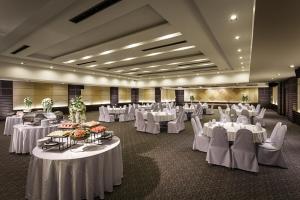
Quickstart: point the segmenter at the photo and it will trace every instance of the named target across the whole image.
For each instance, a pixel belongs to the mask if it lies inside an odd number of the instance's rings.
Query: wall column
[[[175,97],[176,105],[179,106],[183,106],[184,104],[184,90],[175,90]]]
[[[139,89],[137,88],[131,88],[131,102],[137,104],[139,101]]]
[[[70,101],[73,98],[81,96],[81,90],[84,89],[84,85],[68,85],[68,105]]]
[[[155,90],[155,102],[158,102],[156,103],[161,102],[161,88],[160,87],[156,87]]]
[[[118,105],[119,99],[118,91],[118,87],[110,87],[110,103],[112,106],[117,105]]]

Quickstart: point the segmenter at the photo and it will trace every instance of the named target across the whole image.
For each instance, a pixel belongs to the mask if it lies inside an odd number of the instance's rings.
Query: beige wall
[[[162,102],[166,102],[175,101],[175,89],[162,89],[161,92],[161,100]]]
[[[24,98],[28,96],[32,98],[33,101],[32,108],[42,108],[41,103],[42,99],[46,98],[47,97],[52,98],[54,102],[54,107],[67,106],[68,102],[68,87],[67,85],[59,84],[39,83],[15,81],[13,83],[13,109],[24,109],[24,101],[23,103]]]
[[[81,95],[86,105],[104,104],[109,104],[110,102],[110,88],[108,87],[90,86],[85,86],[84,89],[81,90]]]
[[[155,89],[153,88],[149,89],[139,89],[139,102],[155,102]]]
[[[247,101],[254,103],[254,102],[258,102],[258,89],[256,88],[213,88],[211,89],[185,89],[184,94],[184,100],[186,101],[190,101],[190,96],[194,96],[195,100],[195,101],[208,102],[240,102],[243,94],[248,95],[249,100]]]
[[[120,88],[118,89],[119,95],[119,103],[127,103],[131,102],[131,89],[129,88]]]
[[[272,102],[270,103],[277,105],[278,105],[278,86],[276,86],[272,88]]]

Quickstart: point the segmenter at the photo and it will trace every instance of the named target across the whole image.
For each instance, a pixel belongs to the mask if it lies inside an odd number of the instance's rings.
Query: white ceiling
[[[241,74],[244,78],[243,82],[249,82],[249,75],[251,56],[252,37],[255,0],[228,0],[224,1],[214,0],[123,0],[76,24],[69,20],[80,13],[102,1],[99,0],[60,0],[42,1],[30,0],[21,3],[15,0],[0,1],[0,62],[13,64],[13,66],[45,68],[50,71],[65,71],[78,74],[92,74],[96,76],[102,76],[107,75],[121,79],[137,80],[137,86],[159,86],[164,83],[158,79],[170,79],[173,85],[188,84],[180,82],[179,78],[192,77],[193,81],[191,85],[209,85],[213,83],[196,80],[210,80],[221,75],[226,78],[218,80],[217,84],[235,83],[232,74]],[[23,45],[31,46],[16,54],[10,54]],[[229,20],[230,14],[237,14],[238,20],[233,22]],[[144,43],[134,48],[126,48],[127,45],[140,43]],[[175,33],[178,34],[173,37],[157,38]],[[116,51],[105,55],[98,55],[109,50]],[[237,35],[241,36],[239,40],[233,39]],[[64,63],[70,60],[76,60],[71,63]],[[92,58],[82,59],[87,56]],[[236,51],[241,48],[241,52]],[[25,65],[20,65],[21,61]],[[158,85],[153,85],[153,81]]]

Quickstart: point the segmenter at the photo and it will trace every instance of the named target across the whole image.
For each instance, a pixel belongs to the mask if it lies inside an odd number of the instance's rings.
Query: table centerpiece
[[[71,99],[69,107],[69,119],[73,122],[77,123],[81,123],[85,121],[86,119],[86,107],[83,101],[81,95],[80,97],[76,97],[73,99]]]
[[[46,98],[44,98],[41,103],[42,107],[43,107],[43,111],[48,113],[52,111],[52,108],[54,103],[52,99],[48,97]]]

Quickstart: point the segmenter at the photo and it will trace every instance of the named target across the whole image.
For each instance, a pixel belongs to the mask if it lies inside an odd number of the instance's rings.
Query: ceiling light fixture
[[[89,65],[85,67],[92,68],[97,66],[97,64],[96,64],[92,64],[94,65]]]
[[[108,50],[106,51],[105,51],[99,54],[100,55],[105,55],[115,52],[115,50]]]
[[[155,68],[161,66],[159,65],[153,65],[146,67],[147,68]]]
[[[241,62],[242,66],[244,63],[245,62]]]
[[[238,35],[234,37],[234,39],[239,40],[240,38],[240,36]]]
[[[132,68],[129,70],[139,70],[141,68]]]
[[[86,60],[93,57],[92,55],[88,55],[90,56],[85,56],[80,59],[81,60]]]
[[[190,62],[199,62],[209,60],[206,58],[202,58],[204,59],[199,59],[193,60]]]
[[[162,68],[164,69],[159,69],[159,71],[167,71],[169,69]]]
[[[117,61],[110,61],[103,63],[103,64],[107,65],[115,63]]]
[[[116,71],[113,72],[119,73],[125,71],[123,70],[118,70]]]
[[[242,55],[241,57],[240,55],[239,59],[243,59]]]
[[[153,56],[158,55],[164,53],[162,52],[154,52],[156,53],[151,53],[144,56]]]
[[[25,62],[21,62],[22,66],[24,63]]]
[[[294,68],[296,66],[292,64],[291,66],[290,64],[290,68]]]
[[[230,15],[230,19],[229,17],[230,21],[236,21],[238,18],[236,14],[234,14]]]
[[[149,73],[151,71],[141,71],[144,73]]]
[[[279,73],[276,75],[280,76],[282,74]]]
[[[242,52],[242,49],[239,48],[238,50],[237,48],[237,52]]]
[[[48,67],[51,69],[53,69],[53,66]]]
[[[181,62],[176,62],[167,64],[168,65],[175,65],[183,63]]]
[[[136,43],[130,44],[122,48],[125,49],[134,48],[140,46],[144,44],[144,42],[140,42]]]
[[[74,60],[70,60],[63,62],[63,63],[67,64],[75,62],[77,60],[72,59]]]
[[[182,33],[178,32],[176,33],[169,34],[156,38],[152,40],[155,41],[159,41],[168,39],[176,37],[182,35]]]
[[[123,59],[120,61],[128,61],[138,58],[136,57],[131,57]]]
[[[178,51],[185,50],[193,48],[195,48],[195,47],[193,44],[192,46],[188,46],[177,48],[170,51]]]

